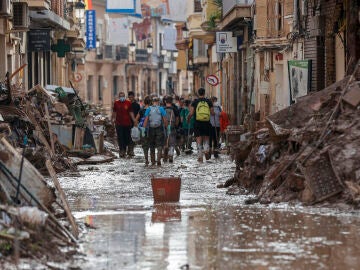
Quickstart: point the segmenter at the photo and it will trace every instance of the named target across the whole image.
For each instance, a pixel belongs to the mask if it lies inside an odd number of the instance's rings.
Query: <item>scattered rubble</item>
[[[115,157],[110,150],[117,149],[110,142],[104,143],[106,136],[114,136],[114,131],[110,122],[102,113],[100,108],[92,108],[83,103],[74,89],[49,85],[45,87],[38,85],[28,91],[19,88],[17,84],[11,85],[11,77],[8,73],[6,81],[0,82],[0,256],[0,267],[7,262],[7,254],[16,255],[9,260],[27,257],[47,267],[52,268],[49,262],[63,262],[76,253],[79,230],[74,218],[68,205],[66,197],[55,175],[60,172],[77,173],[77,164],[95,164],[112,161]],[[69,252],[64,252],[63,247],[67,247]]]
[[[259,129],[245,133],[246,128],[236,143],[232,142],[231,151],[231,156],[236,162],[236,170],[234,175],[235,185],[245,189],[237,189],[241,193],[249,191],[258,195],[254,198],[247,200],[246,203],[260,202],[264,203],[297,200],[307,204],[315,204],[325,200],[335,203],[345,202],[359,207],[360,193],[360,133],[360,76],[359,72],[354,74],[318,92],[313,93],[301,98],[293,105],[268,117],[264,122],[255,124]]]

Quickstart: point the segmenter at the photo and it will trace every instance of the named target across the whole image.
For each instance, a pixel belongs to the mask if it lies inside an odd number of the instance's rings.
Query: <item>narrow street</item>
[[[176,158],[174,164],[166,164],[159,169],[145,168],[143,164],[142,149],[136,148],[136,158],[130,160],[118,159],[109,164],[80,166],[80,176],[67,176],[60,179],[74,214],[83,229],[80,239],[81,252],[85,255],[79,257],[77,264],[81,269],[357,269],[360,264],[359,251],[360,217],[358,212],[349,212],[284,204],[258,205],[244,205],[245,196],[234,196],[226,195],[226,190],[215,187],[233,176],[235,165],[225,156],[199,165],[196,161],[196,155],[182,155]],[[166,204],[154,205],[150,179],[152,174],[159,175],[181,175],[182,181],[180,202],[175,204]]]

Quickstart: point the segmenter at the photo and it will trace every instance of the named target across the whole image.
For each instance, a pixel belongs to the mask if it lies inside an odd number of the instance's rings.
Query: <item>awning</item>
[[[63,18],[59,16],[53,12],[49,10],[45,10],[37,11],[30,10],[30,15],[29,15],[33,21],[45,27],[49,27],[59,28],[59,27],[65,30],[70,30],[71,26],[69,22]]]

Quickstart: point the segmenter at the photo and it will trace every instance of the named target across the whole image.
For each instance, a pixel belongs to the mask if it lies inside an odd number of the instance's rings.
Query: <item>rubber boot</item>
[[[144,150],[145,164],[145,166],[148,166],[149,165],[149,161],[148,156],[149,149],[145,149],[147,150]]]
[[[119,158],[125,158],[126,156],[126,152],[122,150],[120,150],[119,153]]]
[[[153,147],[150,151],[150,155],[152,166],[155,166],[156,163],[155,158],[155,150]]]
[[[168,154],[169,148],[165,147],[163,149],[163,162],[167,162],[168,160]]]
[[[173,163],[174,149],[174,148],[172,145],[169,149],[168,153],[168,157],[169,163]]]
[[[202,145],[197,144],[199,145],[197,145],[198,151],[198,162],[202,162],[201,163],[203,162],[203,158]]]
[[[181,156],[179,155],[181,154],[179,146],[176,146],[175,149],[177,156]]]
[[[209,150],[210,150],[209,147],[209,142],[207,141],[205,142],[204,143],[204,151],[205,159],[208,160],[211,158],[211,154]]]
[[[133,157],[135,156],[134,151],[134,146],[133,144],[129,144],[127,148],[127,154],[129,158]]]
[[[158,147],[157,150],[158,151],[157,156],[157,165],[160,166],[161,166],[161,162],[162,152],[162,147]]]

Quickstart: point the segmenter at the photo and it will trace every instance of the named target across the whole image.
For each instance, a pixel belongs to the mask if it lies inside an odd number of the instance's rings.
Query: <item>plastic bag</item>
[[[141,138],[141,132],[139,128],[137,127],[133,127],[131,130],[131,137],[134,143],[135,142],[139,142]]]

